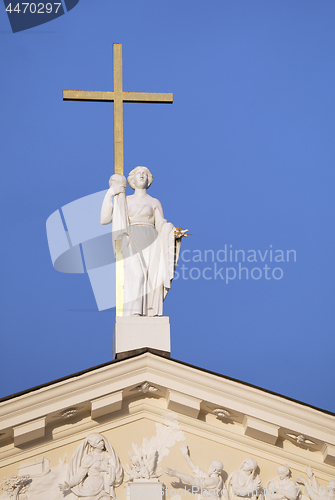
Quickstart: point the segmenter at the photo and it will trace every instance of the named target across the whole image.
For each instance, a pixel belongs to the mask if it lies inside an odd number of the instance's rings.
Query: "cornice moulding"
[[[250,386],[149,353],[145,353],[134,358],[129,358],[47,386],[0,403],[0,429],[12,428],[66,409],[82,403],[96,401],[102,398],[111,397],[111,403],[117,409],[117,403],[113,402],[113,394],[129,391],[145,382],[166,389],[167,393],[183,395],[184,399],[189,401],[188,406],[192,409],[192,416],[197,419],[197,402],[204,402],[233,411],[275,426],[305,435],[335,447],[335,417],[321,411]]]

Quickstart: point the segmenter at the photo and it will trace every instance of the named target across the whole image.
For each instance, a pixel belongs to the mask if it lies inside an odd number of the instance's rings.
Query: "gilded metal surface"
[[[95,101],[100,102],[114,102],[115,98],[115,91],[91,91],[69,90],[63,90],[63,100]],[[173,103],[173,93],[154,93],[132,92],[125,92],[121,92],[121,97],[123,102],[147,103]]]
[[[123,92],[122,77],[122,44],[113,44],[113,79],[114,91],[95,91],[63,90],[63,100],[95,101],[100,102],[114,102],[114,173],[120,174],[124,174],[123,135],[123,102],[148,103],[173,103],[173,93],[153,93],[131,92]],[[115,257],[116,269],[116,316],[123,316],[124,288],[124,266],[123,257],[121,251],[121,242],[116,242],[116,253]]]
[[[100,102],[114,102],[114,173],[123,174],[124,170],[123,145],[123,102],[146,103],[173,103],[173,93],[157,93],[135,92],[123,92],[122,54],[122,44],[113,43],[113,79],[114,91],[93,91],[63,90],[63,100],[97,101]]]

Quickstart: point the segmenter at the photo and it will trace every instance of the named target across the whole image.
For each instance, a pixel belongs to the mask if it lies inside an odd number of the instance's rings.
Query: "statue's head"
[[[286,477],[290,477],[291,473],[290,469],[288,466],[284,465],[280,465],[277,469],[278,475],[281,480],[285,479]]]
[[[218,460],[214,460],[211,464],[208,471],[208,474],[211,475],[212,473],[221,474],[223,470],[223,464],[222,462]]]
[[[113,186],[124,187],[126,191],[127,183],[126,177],[120,174],[114,174],[110,177],[109,182],[109,186],[111,187]]]
[[[257,467],[257,463],[255,459],[251,458],[248,458],[244,460],[239,469],[250,472],[255,472]]]
[[[129,173],[128,178],[128,182],[131,188],[135,190],[136,187],[144,189],[149,187],[153,181],[153,177],[150,171],[147,167],[142,166],[138,166],[135,168]]]
[[[104,449],[105,447],[105,441],[104,437],[100,434],[95,433],[88,436],[87,439],[88,442],[92,448]]]

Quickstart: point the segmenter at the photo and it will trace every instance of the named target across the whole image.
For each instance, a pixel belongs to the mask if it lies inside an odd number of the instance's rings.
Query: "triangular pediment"
[[[182,441],[187,442],[192,458],[205,471],[213,460],[222,460],[226,476],[238,469],[244,459],[251,457],[257,461],[263,486],[275,476],[278,465],[287,464],[294,474],[305,475],[305,466],[311,466],[319,480],[324,486],[335,474],[335,415],[243,383],[150,352],[113,362],[2,400],[0,404],[0,478],[32,472],[42,477],[33,479],[25,494],[28,500],[40,498],[32,486],[44,477],[49,480],[54,470],[66,467],[77,447],[92,433],[102,434],[112,445],[123,466],[130,463],[128,453],[133,450],[133,444],[141,446],[143,438],[168,441],[159,445],[166,450],[161,462],[161,469],[175,465],[177,470],[188,470],[179,448]],[[116,489],[119,500],[126,498],[125,482]],[[174,480],[163,472],[159,479],[170,488]],[[63,493],[54,489],[50,498],[63,498]],[[77,498],[72,492],[67,498]]]

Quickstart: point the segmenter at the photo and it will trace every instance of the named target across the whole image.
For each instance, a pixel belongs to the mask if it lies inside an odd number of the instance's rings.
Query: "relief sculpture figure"
[[[254,500],[258,499],[263,500],[263,490],[260,477],[257,473],[258,464],[254,458],[246,458],[243,462],[238,470],[234,472],[228,477],[227,484],[228,498],[241,500],[241,498],[250,498]]]
[[[181,239],[185,232],[178,233],[175,227],[164,218],[162,206],[158,200],[150,196],[147,192],[154,178],[147,167],[137,167],[130,172],[128,179],[128,183],[135,193],[129,196],[125,195],[127,179],[122,175],[116,173],[110,177],[110,187],[105,196],[102,206],[100,220],[103,225],[113,222],[113,243],[115,252],[116,242],[119,241],[124,263],[124,299],[123,316],[161,316],[163,312],[163,301],[171,285],[179,255]]]
[[[335,480],[330,480],[327,486],[327,491],[328,489],[327,495],[324,488],[320,486],[317,480],[311,467],[306,467],[306,473],[308,478],[308,482],[301,476],[297,476],[296,481],[302,484],[306,487],[308,496],[312,500],[335,500]]]
[[[297,483],[292,479],[291,475],[291,471],[287,465],[281,465],[277,468],[278,476],[274,478],[267,483],[266,490],[266,500],[297,500],[300,495],[300,489]]]
[[[70,460],[67,480],[59,486],[62,492],[70,490],[80,499],[91,500],[105,500],[116,499],[115,492],[115,487],[120,486],[123,480],[123,470],[118,457],[107,439],[103,436],[99,434],[91,434],[77,448]]]
[[[222,492],[223,484],[222,474],[223,470],[223,466],[222,462],[218,460],[214,460],[209,467],[208,473],[202,471],[199,467],[194,464],[189,455],[189,450],[187,445],[182,445],[181,448],[182,453],[187,463],[194,475],[192,476],[178,472],[174,468],[168,468],[164,470],[169,476],[173,476],[179,478],[184,483],[197,488],[194,492],[192,487],[192,492],[199,493],[202,499],[220,500]]]

